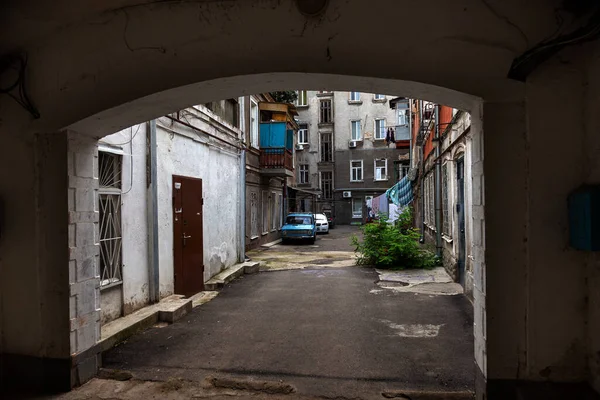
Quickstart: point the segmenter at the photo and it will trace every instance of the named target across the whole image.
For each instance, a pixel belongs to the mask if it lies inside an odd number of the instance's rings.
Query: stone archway
[[[478,151],[472,167],[479,178],[472,183],[478,194],[478,259],[487,267],[474,277],[482,289],[475,294],[477,369],[490,388],[524,381],[588,381],[599,388],[598,362],[588,357],[598,350],[598,324],[596,263],[567,248],[568,221],[563,203],[568,192],[580,184],[600,181],[594,150],[598,144],[593,128],[599,125],[595,111],[600,85],[596,77],[598,43],[564,52],[541,67],[524,83],[509,80],[506,74],[514,58],[555,31],[554,4],[541,2],[524,7],[517,0],[495,5],[474,0],[466,0],[460,7],[450,2],[400,4],[393,0],[384,0],[375,4],[331,2],[324,14],[309,19],[298,12],[293,0],[151,2],[140,5],[130,0],[112,1],[96,5],[44,6],[37,3],[15,3],[9,7],[0,45],[2,54],[18,50],[28,53],[28,89],[42,117],[36,121],[5,95],[0,100],[1,163],[0,184],[7,218],[3,225],[0,300],[2,307],[2,352],[58,364],[62,379],[71,382],[71,365],[94,371],[88,346],[74,352],[74,341],[93,342],[99,333],[80,317],[95,312],[91,305],[82,316],[70,312],[78,307],[78,297],[93,296],[94,288],[70,280],[78,269],[77,256],[85,257],[84,230],[89,228],[89,181],[90,141],[124,127],[196,103],[255,92],[299,87],[361,90],[367,92],[390,91],[471,110],[475,127],[485,132],[485,149],[482,140],[473,144]],[[548,109],[560,104],[562,119],[548,119]],[[573,168],[546,162],[551,153]],[[84,225],[71,227],[64,225],[63,215]],[[28,298],[18,303],[26,287]],[[68,133],[49,134],[68,128]]]

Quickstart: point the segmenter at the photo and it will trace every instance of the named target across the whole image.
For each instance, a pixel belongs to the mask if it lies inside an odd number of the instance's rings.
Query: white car
[[[327,217],[323,214],[315,214],[316,226],[316,232],[319,233],[328,233],[329,231],[329,226]]]

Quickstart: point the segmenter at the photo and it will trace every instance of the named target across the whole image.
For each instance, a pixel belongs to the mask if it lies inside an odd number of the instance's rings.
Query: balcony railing
[[[282,147],[280,148],[271,148],[261,149],[259,162],[261,168],[270,169],[280,169],[284,168],[289,170],[293,170],[293,155],[291,151]]]

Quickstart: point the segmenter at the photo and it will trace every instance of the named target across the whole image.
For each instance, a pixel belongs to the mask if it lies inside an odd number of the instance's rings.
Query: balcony
[[[269,148],[260,150],[260,155],[259,162],[262,174],[272,176],[293,176],[293,152],[283,147],[278,148]]]
[[[269,122],[264,122],[260,124],[260,154],[259,161],[261,174],[276,177],[290,177],[294,176],[293,160],[294,130],[284,121],[273,121]]]

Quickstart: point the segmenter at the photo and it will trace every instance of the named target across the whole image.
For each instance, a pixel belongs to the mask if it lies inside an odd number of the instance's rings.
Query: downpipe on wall
[[[420,147],[421,151],[420,158],[421,170],[420,174],[421,178],[420,180],[421,204],[421,236],[419,242],[424,245],[425,241],[425,181],[425,146],[423,142]],[[423,112],[424,102],[421,100],[419,100],[419,122],[420,120],[419,129],[416,135],[419,135],[423,122]]]
[[[157,175],[157,143],[156,120],[152,120],[147,123],[147,132],[149,148],[148,149],[149,171],[147,186],[148,233],[148,250],[149,266],[150,288],[150,302],[155,303],[160,302],[159,273],[159,257],[158,234],[158,198]]]
[[[441,186],[442,182],[441,177],[441,163],[440,156],[441,148],[440,133],[439,129],[440,125],[439,116],[439,110],[440,106],[436,104],[435,111],[435,135],[434,139],[435,143],[435,213],[436,239],[436,253],[438,257],[442,257],[442,218],[441,195]]]

